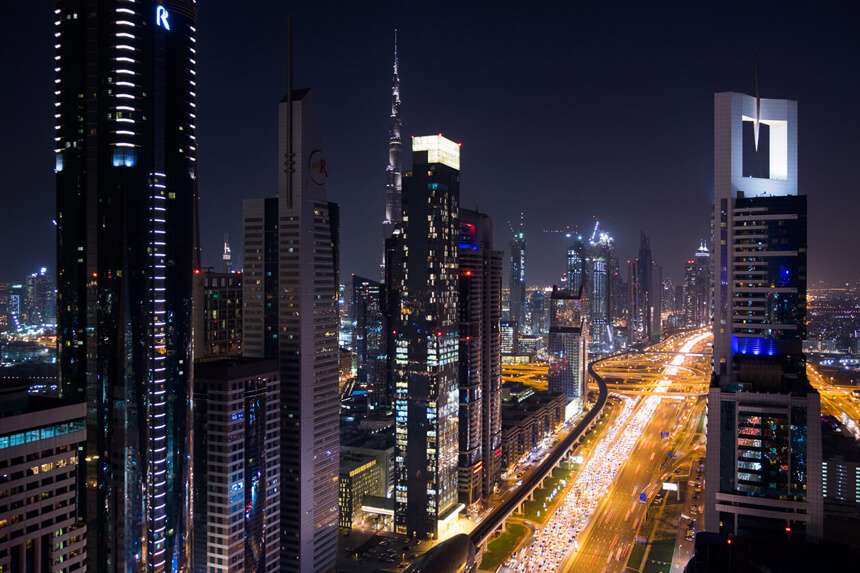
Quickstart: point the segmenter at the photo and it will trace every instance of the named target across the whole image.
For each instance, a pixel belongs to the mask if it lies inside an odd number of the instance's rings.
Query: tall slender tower
[[[503,253],[493,249],[492,239],[493,233],[492,221],[488,215],[461,208],[460,215],[459,281],[460,375],[460,434],[459,483],[460,501],[469,505],[481,497],[492,494],[501,474],[501,352],[500,329]]]
[[[391,237],[395,224],[401,221],[402,215],[402,183],[401,160],[402,144],[401,135],[402,127],[400,115],[400,84],[398,68],[397,41],[397,30],[395,29],[394,55],[390,120],[389,129],[389,158],[386,170],[386,211],[383,226],[384,239]]]
[[[510,306],[509,319],[517,322],[517,328],[519,332],[525,332],[526,303],[526,242],[523,227],[523,219],[521,213],[520,229],[519,233],[514,233],[509,245],[510,249],[510,273],[509,277],[510,293]]]
[[[757,76],[755,94],[717,93],[714,98],[714,149],[713,288],[714,372],[708,398],[708,414],[705,504],[705,529],[710,532],[757,537],[823,537],[823,503],[820,396],[808,382],[802,344],[806,331],[807,243],[807,200],[798,187],[798,144],[797,101],[759,98]]]
[[[338,509],[339,444],[337,253],[337,205],[326,200],[327,163],[322,150],[313,91],[309,88],[293,90],[290,71],[287,94],[279,104],[278,150],[280,159],[277,198],[247,199],[243,202],[244,234],[244,306],[243,329],[248,342],[243,349],[246,357],[279,358],[281,385],[281,450],[280,571],[284,573],[332,573],[336,568]]]
[[[232,273],[232,254],[231,249],[228,238],[228,234],[225,232],[224,247],[222,256],[223,270],[224,273]]]
[[[61,393],[68,398],[87,401],[87,440],[79,474],[80,501],[88,528],[88,570],[101,573],[129,571],[155,573],[184,570],[188,567],[189,495],[189,411],[196,162],[195,115],[195,1],[57,0],[55,12],[55,162],[57,201],[58,337]]]
[[[396,482],[394,519],[397,533],[424,539],[438,539],[458,513],[458,410],[459,406],[458,253],[460,228],[458,220],[460,147],[442,136],[413,137],[413,163],[415,170],[405,178],[404,209],[406,215],[386,242],[386,300],[388,317],[389,355],[395,388],[396,438],[395,466]]]

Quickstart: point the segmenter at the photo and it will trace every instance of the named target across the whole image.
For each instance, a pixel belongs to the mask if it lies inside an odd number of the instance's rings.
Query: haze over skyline
[[[204,265],[219,268],[224,232],[230,233],[235,262],[241,257],[241,199],[275,194],[277,176],[276,109],[286,87],[286,12],[294,14],[295,85],[315,87],[328,170],[329,199],[341,203],[341,277],[354,273],[376,278],[381,255],[394,27],[398,28],[405,168],[410,168],[409,136],[440,132],[462,144],[462,207],[478,207],[494,219],[496,244],[508,254],[509,220],[517,226],[520,212],[525,212],[529,284],[556,284],[565,267],[563,235],[540,232],[576,224],[587,237],[595,215],[614,238],[620,260],[636,257],[640,230],[650,236],[654,258],[676,285],[683,279],[683,263],[709,235],[713,180],[713,92],[753,92],[753,52],[759,51],[762,95],[799,101],[799,191],[809,196],[809,283],[853,281],[860,277],[856,263],[860,239],[847,216],[857,204],[860,146],[851,127],[858,125],[856,61],[860,51],[853,29],[857,8],[808,2],[703,7],[691,5],[569,6],[541,11],[507,2],[367,5],[265,3],[244,12],[226,1],[199,2],[198,41],[198,117],[200,212]],[[0,238],[7,247],[0,265],[0,280],[17,280],[43,266],[54,270],[53,83],[52,6],[10,5],[2,27],[16,49],[3,56],[10,88],[0,93],[4,137],[0,145],[4,178],[2,197],[6,214]]]

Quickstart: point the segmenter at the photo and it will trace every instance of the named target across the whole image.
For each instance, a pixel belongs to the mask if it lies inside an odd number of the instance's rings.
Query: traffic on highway
[[[694,348],[702,346],[710,336],[709,332],[700,331],[663,345],[654,355],[628,354],[601,363],[615,372],[627,362],[639,365],[643,359],[655,366],[659,375],[636,380],[633,396],[614,392],[612,396],[619,406],[613,420],[602,432],[580,467],[547,510],[548,516],[523,548],[519,547],[501,568],[501,572],[612,571],[621,571],[626,562],[644,507],[639,500],[646,501],[658,491],[653,480],[665,458],[665,441],[645,434],[660,434],[659,426],[677,429],[676,418],[688,417],[694,408],[684,404],[684,396],[664,397],[668,388],[679,383],[696,387],[696,395],[701,391],[702,376],[701,353],[698,360],[687,356]],[[624,492],[619,489],[619,473],[631,474],[624,482]],[[638,395],[644,389],[656,395],[646,396]],[[695,367],[685,364],[687,360],[697,362]]]

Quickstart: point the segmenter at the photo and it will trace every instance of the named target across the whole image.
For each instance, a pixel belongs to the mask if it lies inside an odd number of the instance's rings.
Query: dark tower
[[[493,233],[492,221],[488,215],[461,208],[459,262],[460,274],[459,319],[460,341],[460,433],[459,482],[460,502],[469,505],[484,495],[492,494],[501,474],[501,349],[500,330],[503,253],[493,249],[492,239]]]
[[[92,571],[178,571],[188,566],[189,398],[193,262],[195,258],[196,153],[195,124],[195,3],[191,0],[156,2],[57,0],[56,9],[55,145],[57,186],[58,341],[62,394],[88,403],[86,450],[81,457],[80,498],[88,528],[88,569]]]
[[[458,284],[459,206],[459,145],[440,136],[413,137],[413,173],[404,178],[404,217],[386,243],[386,297],[389,340],[389,358],[392,368],[396,420],[395,503],[394,519],[397,533],[424,539],[438,537],[457,509],[459,375]]]

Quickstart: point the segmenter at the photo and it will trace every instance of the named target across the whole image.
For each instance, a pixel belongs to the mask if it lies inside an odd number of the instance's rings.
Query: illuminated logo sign
[[[323,185],[327,178],[327,174],[326,161],[321,150],[316,150],[311,153],[309,160],[309,169],[311,180],[317,185]]]
[[[170,27],[168,20],[169,15],[165,7],[161,5],[157,5],[156,21],[156,25],[164,28],[169,31]]]

